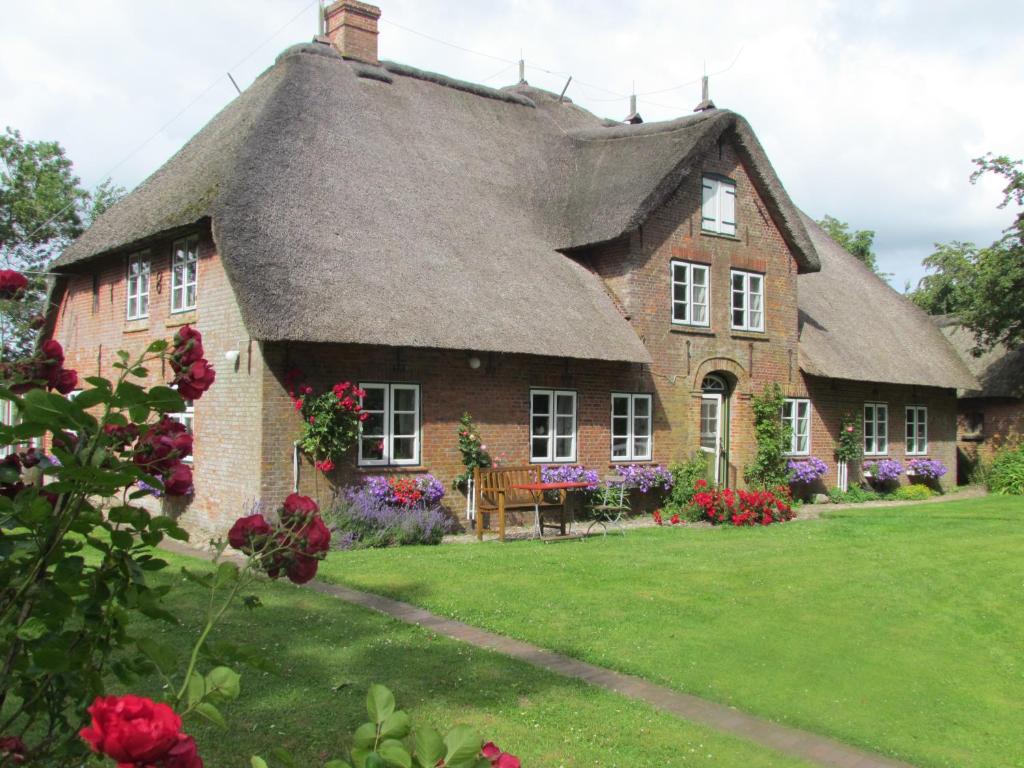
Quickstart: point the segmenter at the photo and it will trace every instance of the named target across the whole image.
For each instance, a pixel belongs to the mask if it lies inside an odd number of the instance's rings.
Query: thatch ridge
[[[963,397],[1024,399],[1024,345],[1011,349],[1003,344],[997,344],[989,349],[983,349],[977,356],[974,351],[978,347],[975,334],[952,315],[932,316],[933,321],[960,356],[966,366],[978,380],[979,389],[961,389],[957,395]]]

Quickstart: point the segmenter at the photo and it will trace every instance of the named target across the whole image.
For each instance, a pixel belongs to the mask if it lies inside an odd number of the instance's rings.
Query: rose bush
[[[773,491],[767,490],[754,491],[710,488],[705,480],[698,480],[692,502],[699,511],[700,518],[706,520],[714,525],[729,524],[736,526],[766,525],[790,520],[795,516],[790,503],[789,488],[779,487]]]
[[[285,382],[294,407],[302,416],[302,424],[298,444],[301,450],[314,460],[316,468],[324,472],[332,471],[340,459],[358,439],[361,423],[369,420],[369,414],[363,411],[362,400],[367,393],[348,381],[336,383],[329,390],[317,395],[312,386],[302,381],[303,373],[297,369],[292,369],[285,375]]]

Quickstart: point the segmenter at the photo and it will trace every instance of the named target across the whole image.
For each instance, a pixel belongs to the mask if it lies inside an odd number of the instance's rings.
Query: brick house
[[[1024,444],[1024,347],[1011,349],[1001,343],[977,356],[972,353],[976,345],[975,335],[953,316],[936,316],[933,320],[960,355],[968,369],[975,375],[979,386],[958,390],[958,474],[961,481],[968,481],[971,470],[981,461],[989,462],[1000,447],[1014,447]]]
[[[369,474],[433,472],[447,484],[462,470],[455,434],[461,413],[471,412],[492,454],[504,453],[512,463],[579,463],[605,471],[619,463],[668,462],[706,450],[720,482],[738,485],[755,451],[750,398],[773,381],[785,389],[794,453],[826,459],[835,484],[834,442],[843,412],[867,415],[870,453],[902,459],[913,454],[955,462],[956,388],[975,384],[959,357],[927,318],[834,243],[793,205],[746,120],[709,104],[692,116],[657,124],[624,124],[598,118],[569,101],[524,83],[496,90],[376,59],[378,8],[349,0],[327,8],[327,36],[292,48],[147,180],[104,215],[59,258],[48,332],[64,344],[69,364],[85,374],[109,374],[117,348],[136,349],[188,322],[201,329],[218,382],[188,415],[194,427],[196,496],[182,513],[185,526],[220,531],[255,497],[275,503],[294,487],[328,501],[333,489]],[[348,460],[326,477],[293,451],[299,426],[283,378],[295,366],[321,389],[343,379],[361,383],[373,418]]]

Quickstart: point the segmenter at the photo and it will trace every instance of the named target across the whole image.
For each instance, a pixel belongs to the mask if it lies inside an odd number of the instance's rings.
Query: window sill
[[[731,235],[723,233],[718,233],[702,229],[700,233],[703,236],[726,240],[734,242],[741,243],[742,239],[736,235]]]
[[[732,330],[729,335],[735,339],[759,341],[764,341],[766,342],[771,340],[768,334],[762,331],[750,331]]]
[[[702,326],[692,326],[679,323],[673,323],[670,328],[670,332],[675,333],[708,336],[713,336],[718,335],[708,327]]]
[[[142,318],[135,320],[127,320],[123,329],[124,334],[144,332],[149,330],[149,318]]]
[[[613,469],[623,466],[627,466],[631,464],[646,465],[653,465],[655,460],[648,458],[650,459],[612,459],[608,466]]]
[[[171,314],[167,319],[165,323],[165,327],[178,327],[196,322],[197,316],[196,310],[188,310],[186,311]]]
[[[373,474],[384,472],[393,473],[404,473],[409,474],[426,473],[428,468],[421,465],[365,465],[357,466],[356,470],[358,473]]]

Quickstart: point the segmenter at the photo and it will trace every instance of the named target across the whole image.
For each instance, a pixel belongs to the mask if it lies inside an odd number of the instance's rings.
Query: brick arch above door
[[[719,356],[707,358],[697,366],[691,384],[692,392],[696,395],[700,395],[702,391],[702,382],[707,374],[718,373],[725,373],[732,379],[730,383],[733,393],[750,394],[750,377],[748,372],[739,362],[732,358]]]

